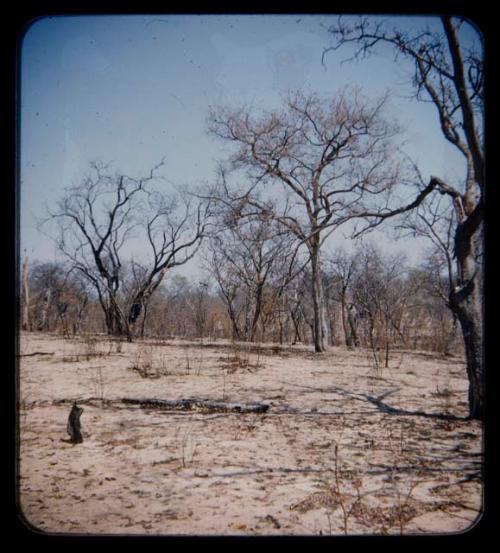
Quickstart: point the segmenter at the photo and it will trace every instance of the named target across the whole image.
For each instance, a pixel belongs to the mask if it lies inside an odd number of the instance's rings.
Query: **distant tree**
[[[254,341],[260,324],[263,331],[263,326],[284,286],[296,275],[297,245],[293,235],[280,227],[272,220],[259,217],[230,221],[224,216],[216,232],[212,235],[209,246],[208,268],[218,283],[221,294],[228,308],[228,312],[232,321],[235,338]]]
[[[455,338],[457,322],[457,312],[454,306],[450,301],[450,297],[457,285],[458,279],[458,264],[454,255],[454,235],[456,227],[456,214],[447,196],[439,195],[434,195],[412,212],[400,223],[399,227],[411,235],[425,238],[430,245],[421,264],[422,274],[422,280],[428,293],[440,300],[449,309],[452,316],[452,323],[449,338],[446,343],[443,353],[448,354]],[[476,263],[482,263],[479,258]]]
[[[192,292],[188,298],[188,304],[192,311],[197,337],[202,338],[205,336],[207,328],[210,287],[209,282],[202,280],[197,285],[192,291]]]
[[[66,265],[59,262],[43,262],[33,261],[30,266],[29,271],[25,263],[27,285],[30,292],[29,306],[30,310],[30,330],[51,331],[60,329],[65,335],[76,334],[80,328],[81,322],[90,300],[88,291],[85,282]]]
[[[31,265],[29,276],[29,287],[31,291],[31,306],[32,308],[34,328],[41,331],[53,329],[57,322],[61,296],[63,292],[66,273],[66,270],[61,263],[47,262],[36,262]]]
[[[285,287],[284,292],[288,314],[293,326],[293,333],[292,344],[303,343],[307,343],[306,336],[309,333],[305,331],[309,328],[314,329],[313,318],[310,307],[311,301],[309,290],[310,290],[310,275],[307,270],[303,270]]]
[[[342,324],[345,340],[345,344],[349,347],[360,346],[358,335],[353,303],[350,297],[352,280],[355,274],[357,257],[355,253],[348,254],[341,249],[338,249],[326,259],[326,264],[327,270],[331,283],[332,295],[340,303]]]
[[[329,29],[333,42],[324,54],[350,44],[355,46],[354,58],[367,57],[376,49],[385,45],[393,50],[397,60],[402,59],[409,63],[413,71],[411,82],[418,100],[431,102],[435,107],[441,135],[463,156],[465,164],[464,176],[465,186],[461,182],[451,183],[435,176],[432,180],[436,191],[450,198],[455,214],[454,239],[453,247],[458,269],[456,285],[449,292],[449,303],[460,321],[466,354],[466,367],[469,383],[469,417],[483,420],[484,411],[483,305],[481,260],[483,249],[483,234],[485,171],[483,132],[484,124],[484,71],[482,45],[476,29],[465,18],[443,15],[440,19],[441,29],[432,30],[425,26],[405,31],[392,25],[389,20],[380,21],[375,18],[361,17],[353,20],[342,18]],[[476,40],[466,40],[466,33],[476,35]]]
[[[407,310],[409,301],[415,288],[409,287],[405,275],[407,269],[403,254],[385,255],[373,245],[365,245],[356,253],[356,269],[352,279],[352,292],[355,305],[368,322],[368,343],[372,352],[375,365],[377,370],[382,364],[388,368],[391,344],[396,336],[404,342],[404,337],[401,327],[403,317]]]
[[[83,325],[89,305],[92,300],[92,294],[87,280],[78,272],[71,268],[66,271],[64,280],[62,284],[62,289],[57,302],[57,313],[64,335],[68,336],[71,334],[76,335],[81,329]]]

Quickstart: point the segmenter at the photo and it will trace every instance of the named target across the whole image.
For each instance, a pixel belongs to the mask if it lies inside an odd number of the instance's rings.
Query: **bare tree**
[[[25,264],[24,287],[28,287],[30,295],[30,312],[29,329],[45,330],[52,331],[60,329],[68,336],[71,331],[76,334],[89,301],[89,295],[85,283],[67,266],[62,263],[46,262],[40,262],[34,261],[28,269]]]
[[[350,296],[351,283],[356,269],[356,253],[349,254],[338,248],[336,251],[327,258],[327,265],[331,283],[332,291],[336,300],[340,302],[342,326],[344,331],[345,343],[348,347],[360,346],[357,330],[356,320],[354,311],[355,307]]]
[[[61,325],[64,336],[76,335],[80,330],[91,299],[91,294],[89,290],[89,284],[85,278],[71,267],[65,269],[64,279],[61,284],[61,287],[56,296],[56,302],[57,318]]]
[[[457,285],[457,263],[454,257],[454,234],[456,227],[456,215],[447,195],[433,195],[416,209],[408,214],[399,226],[404,231],[416,236],[426,238],[431,245],[422,264],[425,285],[428,293],[439,299],[450,310],[452,317],[451,330],[443,354],[448,355],[455,338],[457,323],[457,312],[450,300],[450,295]]]
[[[137,222],[133,217],[146,183],[154,178],[154,173],[163,163],[153,168],[147,177],[140,179],[131,178],[123,175],[106,173],[106,167],[99,163],[91,163],[92,174],[86,177],[82,183],[69,189],[66,194],[58,203],[56,211],[50,214],[50,219],[58,221],[59,227],[58,245],[60,250],[76,269],[82,273],[94,287],[104,314],[108,333],[118,335],[126,335],[131,339],[129,326],[123,303],[120,299],[119,293],[123,277],[121,253]]]
[[[245,336],[240,322],[242,313],[244,309],[244,304],[241,300],[242,296],[240,293],[240,282],[233,271],[230,270],[228,261],[219,247],[221,244],[217,242],[210,247],[210,256],[207,262],[207,267],[210,273],[217,283],[220,297],[226,307],[231,323],[233,340],[242,340]]]
[[[166,194],[154,188],[154,181],[159,178],[156,173],[164,165],[163,161],[151,169],[149,174],[139,179],[120,174],[110,174],[104,165],[97,163],[91,164],[92,172],[82,183],[69,189],[49,218],[58,222],[59,228],[58,246],[60,250],[76,270],[80,271],[93,286],[104,314],[108,333],[132,339],[134,325],[150,298],[161,282],[167,270],[185,263],[194,256],[202,238],[208,215],[208,205],[185,194]],[[151,251],[151,259],[146,259],[139,271],[139,262],[134,262],[136,286],[132,289],[125,287],[126,275],[124,253],[130,246],[132,238],[142,238]],[[143,245],[140,252],[148,258]]]
[[[130,305],[127,322],[131,326],[137,321],[143,309],[147,309],[149,300],[162,281],[166,273],[173,268],[183,265],[194,257],[200,246],[208,224],[210,213],[210,203],[200,201],[186,194],[178,195],[167,198],[162,193],[150,193],[144,217],[146,229],[147,242],[152,253],[152,261],[141,272],[142,277],[135,290]]]
[[[409,282],[405,279],[406,269],[404,256],[400,254],[388,255],[383,255],[380,250],[372,245],[366,245],[357,252],[356,269],[352,279],[352,293],[356,307],[360,310],[367,321],[368,344],[371,349],[375,365],[377,369],[383,364],[388,368],[391,343],[398,337],[404,342],[404,337],[401,327],[402,320],[409,307],[408,301],[415,289],[408,286]]]
[[[161,285],[162,290],[160,307],[160,311],[162,316],[162,331],[168,335],[185,337],[189,334],[190,318],[190,311],[188,303],[188,299],[191,288],[187,277],[177,274],[168,279],[162,287]]]
[[[482,47],[476,29],[464,18],[445,15],[440,18],[441,29],[420,28],[407,31],[391,27],[389,22],[365,17],[357,18],[354,22],[342,18],[329,29],[334,42],[323,54],[351,43],[356,46],[354,58],[365,57],[384,44],[394,50],[396,59],[403,58],[413,67],[412,83],[417,99],[430,102],[435,106],[441,134],[463,157],[465,164],[465,186],[434,177],[434,189],[452,200],[456,221],[454,232],[454,254],[458,265],[457,283],[449,292],[449,302],[460,321],[465,347],[467,372],[469,383],[469,417],[484,419],[483,301],[481,266],[477,261],[482,255],[482,232],[484,212],[484,193],[485,183],[483,129],[484,105],[484,76]],[[477,40],[467,42],[464,36],[467,31],[477,35]]]
[[[254,218],[221,228],[211,237],[207,267],[218,283],[222,299],[226,304],[233,326],[234,338],[255,340],[259,323],[263,323],[263,309],[265,300],[272,303],[270,296],[279,295],[280,287],[294,276],[294,262],[298,253],[289,232],[283,232],[273,221],[260,218]],[[272,289],[272,294],[265,294]]]
[[[188,296],[188,304],[192,310],[195,326],[197,337],[202,338],[204,337],[207,329],[209,301],[210,287],[209,282],[201,280],[193,290],[191,299]]]
[[[305,304],[305,291],[300,278],[292,282],[290,287],[287,287],[286,292],[289,314],[293,324],[294,336],[292,340],[292,344],[300,343],[305,341],[303,326],[306,319],[304,302]]]
[[[383,118],[383,111],[387,98],[372,102],[365,100],[358,91],[345,90],[327,102],[316,95],[289,94],[283,110],[255,116],[248,110],[216,109],[209,115],[209,127],[212,133],[234,146],[234,153],[226,165],[221,167],[219,184],[211,194],[232,207],[234,219],[258,214],[276,221],[296,236],[305,246],[309,255],[312,278],[311,287],[314,310],[314,338],[315,352],[324,351],[328,340],[328,326],[325,314],[320,255],[325,240],[335,229],[356,217],[377,217],[380,221],[415,207],[436,186],[432,181],[410,204],[394,209],[389,207],[387,194],[401,177],[399,164],[394,162],[395,145],[391,142],[398,130]],[[239,180],[235,186],[229,182],[230,173],[238,173]]]
[[[36,324],[35,328],[40,331],[49,330],[53,330],[56,324],[58,316],[58,311],[57,307],[64,287],[65,273],[65,269],[62,264],[50,262],[40,263],[34,262],[29,273],[29,287],[31,291],[31,297],[32,319]]]

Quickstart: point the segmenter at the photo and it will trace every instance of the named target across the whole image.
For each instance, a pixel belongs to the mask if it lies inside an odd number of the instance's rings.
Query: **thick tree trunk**
[[[469,384],[468,398],[470,418],[484,420],[484,369],[483,346],[483,332],[481,298],[475,278],[461,289],[455,289],[450,295],[451,303],[459,320],[464,342],[466,361],[466,367]]]
[[[358,336],[357,329],[355,314],[354,310],[355,308],[353,304],[349,304],[348,309],[348,313],[347,317],[348,321],[348,332],[349,332],[347,345],[353,347],[360,347],[360,341]]]
[[[235,314],[231,312],[230,316],[232,328],[232,337],[233,341],[240,341],[242,338],[238,323]]]
[[[327,327],[326,323],[324,302],[319,259],[319,240],[315,240],[311,247],[311,261],[312,283],[312,295],[314,316],[313,323],[313,335],[315,352],[322,352],[326,351],[327,335]]]
[[[474,311],[470,312],[467,311],[459,318],[464,338],[467,367],[467,371],[469,382],[468,400],[469,404],[469,414],[470,418],[484,420],[484,377],[483,354],[482,331],[482,321]]]
[[[127,320],[124,320],[123,314],[118,306],[116,298],[110,295],[106,305],[102,304],[105,314],[105,321],[108,335],[119,337],[126,336],[128,341],[131,342],[132,338],[129,325]]]
[[[464,341],[467,374],[469,382],[469,418],[483,420],[485,415],[484,364],[483,339],[483,300],[479,281],[481,273],[476,263],[476,258],[474,249],[476,233],[481,232],[480,226],[474,218],[475,213],[473,213],[458,226],[455,238],[455,252],[459,266],[458,286],[450,292],[450,307],[456,314],[460,323]]]
[[[124,333],[124,327],[122,319],[118,310],[114,307],[111,308],[110,318],[111,326],[110,330],[112,335],[118,336],[122,336]]]

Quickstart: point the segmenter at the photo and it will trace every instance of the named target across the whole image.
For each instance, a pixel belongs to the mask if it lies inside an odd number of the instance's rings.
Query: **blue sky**
[[[205,132],[205,120],[209,106],[219,104],[246,104],[265,109],[278,106],[281,98],[289,89],[300,88],[328,95],[347,85],[360,85],[367,95],[377,96],[391,89],[391,113],[406,129],[407,151],[420,162],[424,177],[433,174],[461,179],[462,161],[440,136],[436,115],[431,105],[408,100],[411,91],[406,66],[395,63],[389,51],[366,62],[340,64],[348,55],[348,50],[329,54],[323,67],[320,56],[330,40],[324,28],[335,21],[335,16],[237,16],[80,16],[43,18],[28,29],[21,45],[21,247],[31,258],[53,260],[56,256],[55,247],[36,229],[36,218],[44,216],[44,209],[53,205],[67,187],[78,183],[87,170],[90,159],[111,162],[116,169],[132,176],[141,176],[165,156],[166,165],[162,173],[169,182],[179,185],[196,185],[213,179],[216,159],[224,157],[224,149]],[[402,25],[418,25],[416,18],[404,18]],[[415,247],[415,259],[420,248]]]

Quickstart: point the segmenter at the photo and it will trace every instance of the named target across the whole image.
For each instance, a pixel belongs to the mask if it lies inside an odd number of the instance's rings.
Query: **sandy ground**
[[[21,335],[19,374],[19,505],[26,521],[40,532],[82,534],[245,535],[391,534],[452,533],[466,531],[479,518],[482,507],[482,427],[478,422],[465,420],[467,385],[463,360],[408,352],[393,353],[389,369],[375,370],[368,352],[335,348],[324,354],[313,354],[308,347],[266,347],[251,352],[222,342],[202,344],[177,341],[126,344],[97,339],[75,340],[29,333]],[[122,403],[121,398],[179,399],[192,397],[270,405],[266,414],[210,413],[148,409]],[[81,419],[84,443],[75,445],[64,442],[71,401],[77,400],[84,409]]]

